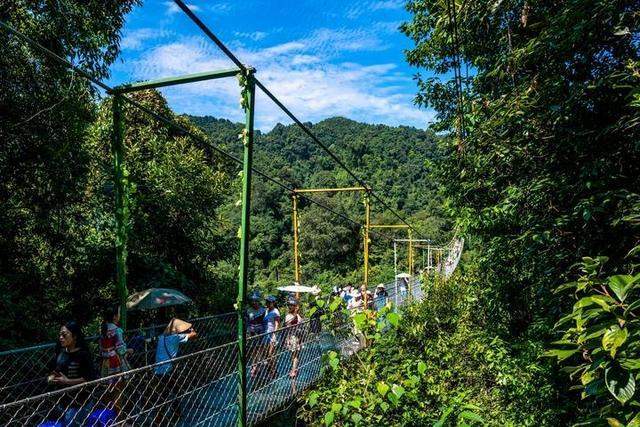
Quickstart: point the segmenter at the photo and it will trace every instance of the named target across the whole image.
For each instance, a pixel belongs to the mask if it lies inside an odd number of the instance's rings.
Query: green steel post
[[[116,287],[120,308],[120,320],[122,329],[126,330],[127,310],[126,303],[128,294],[127,287],[127,250],[129,209],[127,189],[128,185],[128,181],[126,169],[124,165],[124,127],[122,111],[122,99],[120,95],[115,95],[113,99],[112,107],[113,117],[112,149],[114,172],[115,196],[115,220],[116,224],[115,237],[116,263]]]
[[[243,153],[242,212],[241,220],[239,281],[237,302],[238,322],[238,368],[239,386],[238,425],[242,427],[247,426],[247,377],[246,332],[245,313],[247,293],[249,253],[251,184],[254,126],[255,86],[254,69],[247,69],[246,75],[240,77],[242,89],[242,105],[245,111],[246,121],[242,136],[244,148]]]

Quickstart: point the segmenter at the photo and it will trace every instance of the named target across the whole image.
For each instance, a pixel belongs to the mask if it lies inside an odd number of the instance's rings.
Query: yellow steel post
[[[367,292],[368,288],[369,260],[369,242],[370,220],[370,205],[369,192],[367,191],[364,196],[365,212],[365,219],[364,242],[364,278],[365,294],[363,297],[365,310],[368,306],[368,301]]]
[[[297,195],[295,193],[292,195],[293,211],[293,220],[294,242],[294,261],[295,277],[295,281],[299,284],[301,284],[300,257],[299,259],[299,242],[298,231],[299,227],[298,220],[297,199]]]

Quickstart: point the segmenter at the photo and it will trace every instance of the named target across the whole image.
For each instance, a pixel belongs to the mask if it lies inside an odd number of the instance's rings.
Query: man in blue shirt
[[[179,352],[179,345],[195,338],[197,334],[194,330],[191,323],[175,318],[170,322],[162,335],[158,339],[156,350],[156,357],[155,362],[158,363],[168,361],[177,357]],[[155,373],[159,375],[163,375],[171,371],[172,367],[172,363],[163,363],[155,367]]]

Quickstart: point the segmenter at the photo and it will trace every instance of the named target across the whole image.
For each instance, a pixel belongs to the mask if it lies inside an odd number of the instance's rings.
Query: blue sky
[[[434,115],[431,111],[418,109],[411,101],[417,89],[412,77],[417,72],[404,62],[403,50],[411,47],[411,42],[396,29],[409,15],[403,8],[404,0],[253,0],[215,1],[191,0],[190,7],[236,54],[243,63],[254,66],[261,81],[302,120],[316,122],[325,118],[339,115],[363,122],[396,125],[404,124],[425,128]],[[120,60],[112,66],[111,85],[121,83],[232,67],[231,63],[171,1],[148,0],[128,16],[122,36]],[[242,113],[239,107],[239,90],[235,78],[222,81],[203,82],[162,90],[176,112],[221,117],[242,121]],[[266,97],[258,94],[256,122],[258,129],[269,130],[277,123],[291,122]]]

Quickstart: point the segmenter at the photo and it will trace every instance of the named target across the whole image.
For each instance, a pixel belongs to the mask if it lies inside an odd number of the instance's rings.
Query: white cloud
[[[234,32],[234,35],[237,37],[248,39],[255,41],[259,41],[262,40],[268,36],[268,33],[260,31],[256,31],[254,32]]]
[[[166,13],[170,15],[172,15],[178,13],[182,13],[182,11],[178,5],[172,1],[165,1],[164,4],[167,8]],[[200,7],[196,5],[192,4],[186,4],[186,6],[194,12],[198,12],[201,11]]]
[[[375,1],[370,4],[370,10],[392,10],[399,9],[403,8],[406,1],[404,0],[385,0],[381,1]]]
[[[386,44],[376,35],[375,31],[364,29],[349,29],[345,28],[337,29],[322,28],[314,30],[308,38],[301,41],[309,48],[315,51],[320,52],[326,55],[333,55],[339,52],[368,51],[375,51],[387,49],[389,46]]]
[[[164,30],[160,30],[153,28],[140,28],[132,31],[128,31],[124,34],[120,44],[121,49],[126,50],[138,50],[142,49],[147,41],[165,38],[171,35],[171,32]]]
[[[380,21],[382,22],[377,22],[373,24],[373,26],[377,31],[381,31],[387,33],[395,33],[399,32],[399,27],[402,25],[403,21]]]
[[[214,13],[221,14],[226,14],[232,11],[233,7],[231,3],[227,2],[214,2],[209,4],[208,3],[207,9],[212,12]]]
[[[396,64],[386,63],[367,65],[351,62],[328,62],[322,52],[333,50],[322,46],[325,41],[339,39],[322,32],[307,39],[289,42],[261,50],[240,48],[235,52],[239,58],[257,69],[257,77],[289,108],[302,120],[315,122],[330,117],[339,115],[361,121],[394,125],[404,124],[425,127],[433,116],[431,112],[420,110],[412,104],[413,94],[411,77],[398,71]],[[231,62],[201,37],[190,37],[168,44],[158,46],[144,53],[133,65],[135,79],[147,79],[226,68],[230,68]],[[175,110],[182,113],[214,115],[240,121],[243,117],[238,103],[239,87],[235,78],[190,84],[163,90]],[[256,120],[258,128],[269,131],[277,122],[289,123],[288,118],[265,96],[259,92],[256,99]],[[346,49],[355,49],[361,47],[347,44]]]
[[[360,18],[361,16],[369,14],[376,11],[382,11],[399,10],[403,8],[406,3],[406,0],[376,0],[374,1],[367,1],[357,2],[355,5],[351,4],[345,12],[345,17],[352,20]]]
[[[295,54],[291,59],[291,65],[295,66],[297,65],[312,64],[321,62],[321,58],[317,56],[313,55],[299,54]]]

